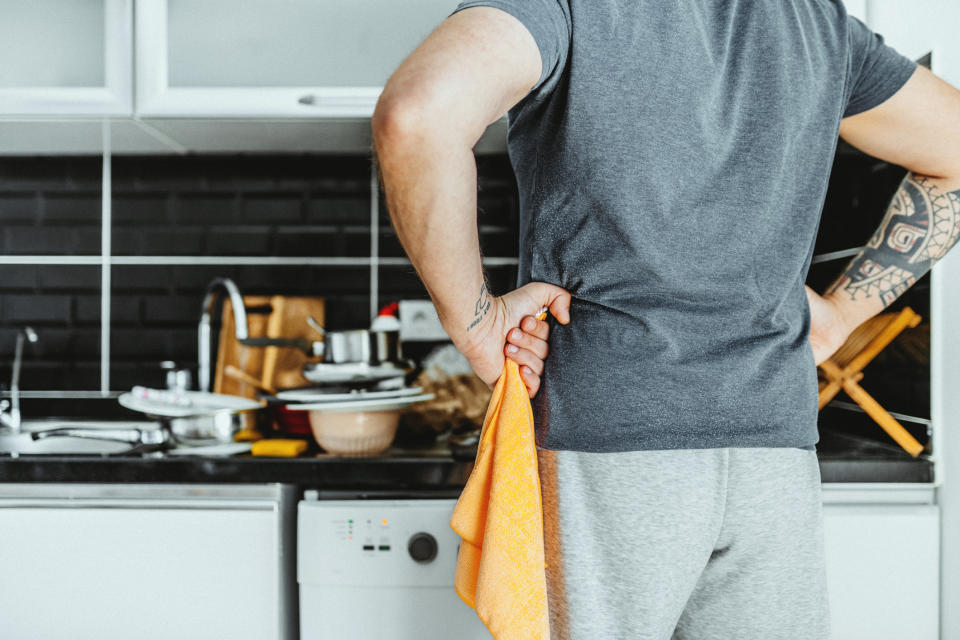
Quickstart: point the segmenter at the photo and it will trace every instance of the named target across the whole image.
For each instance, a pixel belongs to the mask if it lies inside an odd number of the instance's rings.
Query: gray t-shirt
[[[534,404],[538,447],[591,451],[727,447],[809,447],[817,442],[817,377],[808,337],[810,317],[804,287],[842,118],[867,110],[886,100],[905,83],[916,67],[847,13],[839,0],[470,0],[456,10],[482,5],[502,9],[519,19],[531,33],[541,53],[543,73],[533,90],[508,113],[508,146],[520,193],[520,284],[536,280],[557,284],[573,293],[570,325],[553,324],[542,386]]]

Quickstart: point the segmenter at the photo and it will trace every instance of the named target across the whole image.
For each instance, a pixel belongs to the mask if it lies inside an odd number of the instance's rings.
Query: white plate
[[[395,364],[371,365],[367,363],[328,363],[322,362],[305,365],[302,372],[303,377],[315,384],[342,384],[356,382],[366,382],[371,383],[392,378],[402,377],[408,372],[409,368],[402,368]]]
[[[196,391],[184,391],[179,393],[189,403],[185,405],[155,401],[137,396],[131,392],[121,394],[118,398],[118,402],[123,406],[129,409],[153,416],[174,418],[205,415],[224,410],[236,411],[256,409],[262,407],[260,403],[249,399],[230,395]]]
[[[387,398],[381,398],[335,402],[293,404],[287,405],[287,409],[293,410],[333,412],[374,410],[379,411],[401,409],[417,403],[433,399],[435,394],[426,393],[414,396]]]
[[[252,447],[251,443],[227,443],[204,446],[184,446],[175,448],[167,451],[166,454],[172,456],[218,456],[216,457],[231,456],[249,453]]]
[[[364,400],[386,398],[396,398],[417,395],[422,393],[422,387],[408,387],[398,389],[376,390],[357,389],[346,392],[337,392],[331,393],[316,389],[294,389],[278,392],[275,397],[279,400],[288,402],[309,403],[321,403],[354,400]]]

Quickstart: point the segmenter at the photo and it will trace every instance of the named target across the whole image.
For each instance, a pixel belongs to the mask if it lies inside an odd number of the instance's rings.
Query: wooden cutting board
[[[248,347],[240,344],[236,341],[234,320],[231,303],[228,299],[224,301],[213,388],[214,392],[254,398],[257,390],[251,385],[223,374],[227,365],[232,365],[258,379],[267,386],[275,388],[288,388],[310,385],[308,381],[301,376],[304,363],[317,361],[321,358],[309,358],[300,349],[284,347]],[[325,322],[325,307],[323,298],[275,296],[244,296],[250,337],[297,338],[318,340],[323,337],[307,323],[306,318],[311,315],[322,327]]]
[[[308,317],[312,317],[321,327],[325,325],[325,307],[323,298],[274,296],[270,298],[270,304],[273,309],[266,326],[266,336],[273,338],[301,338],[314,341],[322,340],[323,336],[306,322]],[[311,385],[302,375],[303,366],[307,363],[320,361],[321,357],[310,357],[297,348],[267,347],[264,351],[262,371],[260,377],[262,382],[276,389],[293,388]]]

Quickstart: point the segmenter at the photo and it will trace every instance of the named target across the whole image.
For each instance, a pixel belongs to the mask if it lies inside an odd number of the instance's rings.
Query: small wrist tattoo
[[[488,313],[492,305],[491,299],[486,283],[483,283],[477,300],[475,306],[474,318],[467,327],[466,330],[469,331],[478,325]]]

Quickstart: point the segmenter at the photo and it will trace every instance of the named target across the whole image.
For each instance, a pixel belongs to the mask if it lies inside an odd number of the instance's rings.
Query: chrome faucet
[[[240,342],[247,341],[249,336],[246,312],[242,296],[236,284],[230,278],[216,278],[208,284],[202,304],[202,311],[198,329],[198,383],[200,391],[210,391],[211,349],[211,315],[214,304],[218,297],[218,290],[222,288],[226,291],[231,303],[234,320],[236,339]]]
[[[20,391],[19,386],[23,352],[23,345],[25,340],[31,343],[35,343],[39,340],[36,332],[28,325],[19,330],[17,334],[14,358],[12,369],[9,400],[5,399],[0,402],[0,425],[7,428],[14,433],[19,433],[21,425],[20,400]]]

